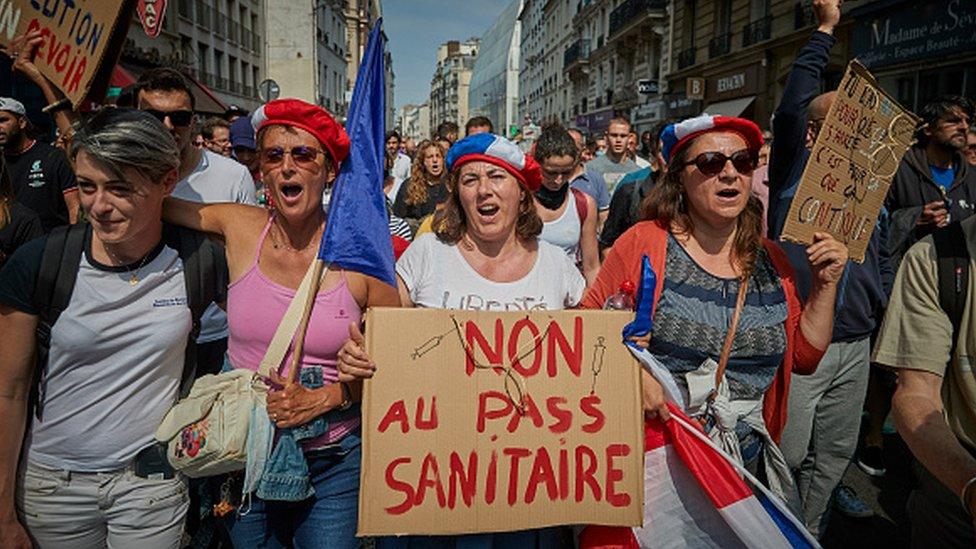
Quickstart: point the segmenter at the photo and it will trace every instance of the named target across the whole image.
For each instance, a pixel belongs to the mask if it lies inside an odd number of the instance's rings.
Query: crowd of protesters
[[[852,464],[875,478],[886,475],[883,429],[889,414],[912,454],[917,483],[908,504],[912,547],[976,547],[976,385],[970,360],[976,352],[972,250],[976,248],[976,140],[973,102],[960,96],[942,96],[920,108],[916,140],[900,162],[861,263],[849,261],[846,247],[825,232],[804,246],[779,239],[811,151],[835,95],[821,85],[840,19],[840,0],[813,0],[818,25],[791,68],[769,132],[748,119],[706,115],[664,122],[638,135],[625,117],[614,117],[600,135],[550,122],[530,141],[496,136],[492,120],[478,115],[463,126],[447,121],[420,141],[386,132],[383,189],[395,256],[397,288],[365,274],[329,266],[322,278],[292,384],[288,365],[271,375],[264,429],[275,450],[261,457],[263,472],[188,481],[170,467],[153,436],[163,417],[197,377],[237,369],[256,370],[317,253],[329,215],[331,190],[351,144],[344,128],[323,108],[293,98],[271,101],[252,113],[234,107],[219,117],[199,117],[191,88],[176,70],[149,69],[112,104],[80,115],[31,62],[42,39],[37,32],[12,42],[13,70],[39,86],[60,134],[51,145],[38,138],[20,100],[0,96],[0,502],[0,547],[357,547],[362,383],[376,372],[359,325],[368,307],[391,306],[470,310],[607,309],[626,282],[639,280],[644,261],[657,273],[653,336],[632,338],[662,364],[688,402],[710,402],[694,411],[706,431],[785,502],[814,537],[822,537],[834,510],[851,517],[868,517],[873,511],[842,479]],[[572,528],[441,538],[403,537],[375,539],[377,547],[573,547]],[[662,382],[642,370],[643,408],[649,423],[670,420]],[[715,401],[732,415],[710,416]]]

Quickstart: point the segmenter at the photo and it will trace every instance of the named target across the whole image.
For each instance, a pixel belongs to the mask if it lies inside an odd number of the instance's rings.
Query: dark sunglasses
[[[682,166],[686,166],[694,164],[701,173],[706,176],[713,176],[718,174],[724,169],[726,162],[731,161],[734,168],[741,174],[751,173],[755,169],[758,162],[758,154],[747,149],[743,149],[732,153],[731,157],[719,152],[705,152],[698,155],[692,160],[684,162]]]
[[[161,122],[165,122],[165,118],[169,117],[172,125],[178,127],[185,127],[190,125],[193,117],[193,112],[189,110],[166,111],[162,111],[154,109],[141,109],[144,111],[152,115]]]
[[[278,147],[265,148],[260,150],[260,158],[262,163],[269,166],[276,166],[283,162],[286,155],[290,155],[296,165],[307,168],[313,166],[319,154],[328,154],[324,151],[317,148],[305,146],[297,146],[288,150]]]

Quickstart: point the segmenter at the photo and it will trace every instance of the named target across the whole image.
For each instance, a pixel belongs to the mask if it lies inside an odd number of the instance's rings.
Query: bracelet
[[[969,512],[968,502],[967,501],[967,496],[974,485],[976,485],[976,476],[974,476],[965,484],[960,493],[960,500],[962,504],[964,509]]]
[[[67,109],[71,109],[72,105],[71,100],[65,97],[42,108],[41,112],[45,114],[49,114],[56,111]]]

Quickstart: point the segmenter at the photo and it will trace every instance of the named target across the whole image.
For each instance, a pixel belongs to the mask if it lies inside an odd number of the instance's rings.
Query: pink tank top
[[[273,220],[271,216],[260,237],[252,266],[240,279],[229,285],[227,307],[229,330],[228,353],[231,364],[236,368],[257,369],[296,291],[271,281],[260,271],[259,262],[260,252]],[[301,362],[302,368],[320,367],[325,385],[333,383],[338,379],[336,364],[337,353],[348,338],[349,323],[361,321],[362,312],[349,290],[345,275],[337,286],[316,296],[306,337]],[[353,418],[330,423],[327,432],[305,447],[335,442],[359,426],[360,420],[358,414]],[[285,376],[292,358],[290,351],[278,371]]]

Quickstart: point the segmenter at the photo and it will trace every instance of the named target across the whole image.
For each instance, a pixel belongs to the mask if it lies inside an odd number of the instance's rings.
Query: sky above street
[[[450,40],[464,41],[471,37],[481,37],[511,0],[384,0],[382,4],[384,20],[383,26],[389,40],[388,47],[393,57],[395,80],[395,102],[397,110],[403,105],[409,103],[420,104],[428,99],[431,79],[436,65],[436,52],[439,45]]]

